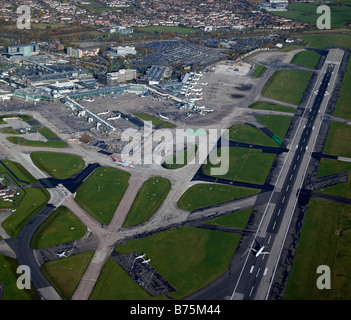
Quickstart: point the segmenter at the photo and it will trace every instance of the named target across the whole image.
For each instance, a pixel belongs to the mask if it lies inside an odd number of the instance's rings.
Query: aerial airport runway
[[[230,299],[252,299],[261,300],[268,299],[269,292],[271,287],[291,220],[299,198],[299,190],[301,189],[319,131],[328,103],[330,95],[334,87],[335,81],[344,52],[338,49],[331,49],[327,57],[305,108],[304,115],[302,116],[286,157],[267,205],[252,243],[252,247],[257,242],[264,245],[268,255],[261,255],[257,257],[247,250],[246,257],[241,266],[237,266],[238,275],[234,285],[234,289]]]

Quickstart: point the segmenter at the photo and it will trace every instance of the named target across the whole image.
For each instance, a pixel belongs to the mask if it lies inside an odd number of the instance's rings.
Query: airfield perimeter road
[[[260,300],[267,299],[285,240],[290,223],[297,204],[300,192],[315,144],[318,138],[319,131],[338,72],[344,52],[338,49],[331,49],[319,74],[317,81],[305,108],[304,114],[300,121],[283,166],[280,172],[274,189],[267,205],[256,234],[253,240],[252,245],[257,241],[265,246],[270,255],[262,255],[256,258],[249,249],[235,284],[231,299],[253,299]]]

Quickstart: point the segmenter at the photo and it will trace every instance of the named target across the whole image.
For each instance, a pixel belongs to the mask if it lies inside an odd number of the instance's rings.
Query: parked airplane
[[[98,115],[102,115],[106,114],[110,112],[110,110],[106,110],[108,111],[101,112],[96,114]]]
[[[92,98],[87,98],[89,99],[83,99],[88,102],[93,102],[95,100]]]
[[[203,96],[202,96],[198,98],[193,98],[189,99],[190,102],[199,101],[197,100],[202,100],[203,98]]]
[[[256,245],[255,247],[251,247],[251,249],[257,258],[260,254],[261,255],[269,254],[271,252],[264,251],[265,246],[258,243],[255,239]]]
[[[115,158],[113,158],[114,162],[115,162],[119,165],[123,167],[134,167],[133,165],[128,163],[125,161],[121,162],[119,161]]]
[[[159,113],[159,115],[162,119],[169,120],[169,118],[165,116],[164,116]]]
[[[114,117],[110,117],[105,120],[109,121],[116,120],[120,118],[121,116],[121,114],[117,115],[119,116]]]
[[[149,260],[144,260],[142,263],[148,264],[151,259],[147,259]]]
[[[144,254],[138,256],[134,259],[139,259],[144,257],[145,256],[145,252]]]

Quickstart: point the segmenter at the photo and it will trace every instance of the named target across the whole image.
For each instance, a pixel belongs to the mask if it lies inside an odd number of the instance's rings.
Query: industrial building
[[[33,44],[23,45],[9,46],[8,49],[8,55],[12,56],[14,55],[18,55],[26,57],[39,54],[39,45],[36,43],[31,43]]]
[[[81,58],[83,56],[83,52],[82,49],[69,47],[67,49],[67,56],[78,58]]]
[[[118,46],[116,47],[110,47],[107,52],[107,55],[111,57],[124,57],[128,55],[133,55],[137,54],[137,52],[134,46]]]
[[[154,65],[149,69],[147,70],[146,74],[143,79],[143,82],[150,84],[158,84],[164,80],[165,78],[169,77],[171,73],[171,69],[169,67],[165,66],[162,66]]]
[[[99,81],[105,85],[110,86],[114,86],[124,82],[130,81],[134,79],[136,79],[136,70],[134,69],[122,69],[117,72],[113,72],[105,74],[99,74]]]

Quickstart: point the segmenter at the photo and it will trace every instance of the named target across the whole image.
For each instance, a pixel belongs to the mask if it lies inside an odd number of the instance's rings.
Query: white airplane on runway
[[[264,251],[265,246],[260,244],[255,240],[256,242],[257,243],[255,247],[251,247],[251,249],[254,253],[257,258],[260,255],[270,254],[270,252]]]
[[[133,165],[125,161],[121,162],[117,160],[117,159],[113,157],[113,161],[117,163],[119,165],[123,167],[134,167]]]
[[[62,252],[55,255],[58,255],[60,257],[66,257],[65,252],[65,251]]]

